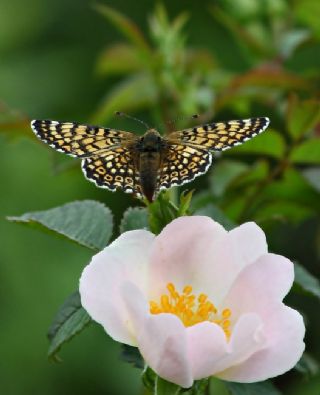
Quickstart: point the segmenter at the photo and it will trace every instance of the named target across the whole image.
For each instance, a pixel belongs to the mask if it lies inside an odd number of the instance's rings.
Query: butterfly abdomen
[[[145,152],[140,154],[139,168],[140,172],[140,182],[143,193],[151,203],[153,199],[154,195],[157,185],[158,172],[160,164],[160,154],[156,152]]]
[[[162,143],[162,139],[154,129],[147,131],[145,135],[141,139],[139,145],[139,166],[140,180],[141,188],[143,193],[151,203],[152,199],[153,201],[155,191],[157,187],[158,172],[159,170],[161,157]]]

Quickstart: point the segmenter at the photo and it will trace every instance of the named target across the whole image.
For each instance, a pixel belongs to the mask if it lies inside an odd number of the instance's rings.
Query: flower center
[[[180,294],[172,283],[168,283],[166,287],[168,292],[166,294],[162,294],[160,298],[160,302],[150,301],[150,313],[154,314],[167,313],[172,313],[179,317],[185,326],[188,327],[204,321],[208,321],[220,325],[226,335],[227,339],[229,339],[231,334],[230,323],[231,310],[228,308],[222,310],[220,314],[214,304],[209,300],[207,295],[202,293],[198,296],[192,293],[193,290],[191,285],[187,285],[183,288],[183,292]]]

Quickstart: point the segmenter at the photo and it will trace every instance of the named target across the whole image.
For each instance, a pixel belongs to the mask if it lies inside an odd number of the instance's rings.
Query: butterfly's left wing
[[[63,122],[48,120],[35,120],[31,122],[32,128],[37,137],[48,144],[57,151],[62,152],[74,157],[81,157],[79,158],[89,157],[102,151],[119,147],[129,143],[135,140],[136,136],[129,132],[109,128],[105,128],[97,126],[85,125],[72,122]]]
[[[214,151],[219,151],[228,149],[234,146],[239,145],[264,131],[269,124],[269,118],[264,117],[241,120],[234,120],[226,122],[217,122],[171,133],[168,137],[169,142],[174,143],[180,143],[187,146],[197,147]]]
[[[206,149],[188,146],[181,144],[169,144],[163,156],[160,168],[157,185],[157,191],[184,184],[191,181],[196,177],[206,172],[211,165],[212,157],[211,153]]]
[[[134,193],[138,196],[141,195],[139,175],[134,163],[132,147],[136,144],[137,138],[133,133],[95,126],[84,125],[71,122],[62,122],[47,120],[34,120],[31,124],[36,135],[42,140],[57,150],[72,156],[82,158],[82,169],[87,179],[93,182],[99,187],[106,188],[112,191],[119,189],[129,193]]]
[[[127,193],[134,193],[137,197],[141,197],[140,177],[135,165],[132,153],[129,148],[119,147],[114,149],[101,152],[97,155],[93,155],[82,160],[82,169],[85,176],[88,180],[94,182],[99,187],[114,191],[120,189]]]

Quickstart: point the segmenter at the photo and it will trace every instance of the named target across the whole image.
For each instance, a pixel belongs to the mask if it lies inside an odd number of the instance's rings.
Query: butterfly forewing
[[[234,146],[239,145],[265,130],[269,123],[269,119],[264,117],[253,118],[242,120],[236,120],[225,122],[221,122],[209,124],[171,133],[168,137],[169,142],[173,143],[180,141],[180,144],[202,148],[215,151],[225,150]]]
[[[79,123],[53,121],[47,120],[36,120],[31,122],[32,128],[37,136],[52,147],[61,152],[78,157],[87,157],[105,150],[118,147],[125,142],[137,138],[132,133],[105,128],[78,124]]]
[[[101,152],[98,156],[94,155],[82,160],[82,168],[86,178],[95,183],[99,187],[107,188],[112,191],[116,189],[121,189],[125,192],[130,193],[134,193],[140,197],[141,193],[139,176],[136,170],[130,151],[122,146],[113,150]]]
[[[205,149],[182,145],[183,144],[176,144],[170,146],[162,162],[159,175],[158,190],[167,189],[175,185],[181,185],[191,181],[196,177],[206,172],[211,164],[212,158],[211,153]]]

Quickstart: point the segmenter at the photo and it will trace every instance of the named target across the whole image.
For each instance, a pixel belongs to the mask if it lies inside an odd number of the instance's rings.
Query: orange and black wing
[[[111,129],[85,125],[69,122],[61,122],[46,120],[34,120],[31,125],[36,135],[42,140],[58,151],[76,157],[82,158],[82,169],[84,174],[87,179],[93,182],[99,187],[106,188],[112,191],[120,189],[128,193],[134,193],[138,196],[141,196],[141,192],[139,174],[135,166],[132,154],[131,148],[135,143],[137,138],[133,133]]]
[[[104,150],[119,147],[126,142],[134,139],[135,135],[131,133],[123,131],[95,126],[84,125],[71,122],[62,122],[47,120],[35,120],[31,122],[32,128],[37,137],[49,145],[56,150],[75,157],[87,157]]]
[[[210,166],[212,161],[212,154],[206,149],[188,146],[181,144],[172,144],[168,146],[167,151],[164,156],[160,167],[157,185],[157,190],[167,189],[173,186],[179,186],[191,181],[196,177],[206,172]]]
[[[106,188],[112,191],[120,189],[127,193],[134,193],[137,197],[141,197],[140,177],[133,160],[131,153],[127,148],[120,147],[112,150],[101,152],[98,157],[97,154],[82,160],[82,169],[87,179],[95,183],[99,187]]]
[[[206,172],[209,168],[212,162],[212,151],[218,151],[225,150],[234,146],[239,145],[265,130],[269,123],[269,119],[264,117],[241,120],[236,120],[209,124],[171,133],[168,137],[164,139],[168,148],[163,158],[159,173],[158,186],[158,190],[170,188],[172,186],[184,184],[191,181],[196,177]]]
[[[171,133],[168,137],[169,142],[173,143],[176,142],[189,146],[198,147],[212,151],[219,151],[228,149],[234,146],[237,146],[259,134],[265,130],[269,124],[269,119],[265,117],[260,117],[241,120],[235,120],[224,122],[213,123]]]

